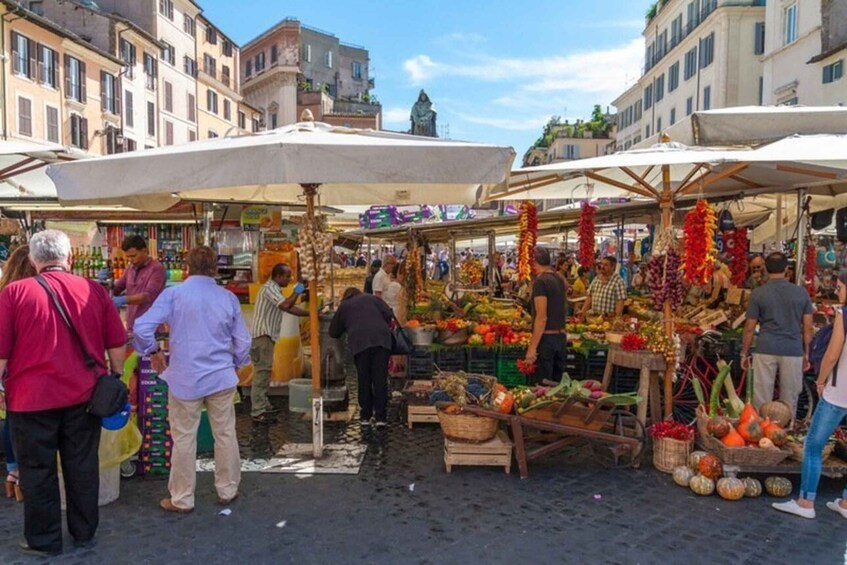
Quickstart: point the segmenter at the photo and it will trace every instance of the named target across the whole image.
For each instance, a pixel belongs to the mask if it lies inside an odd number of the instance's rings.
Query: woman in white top
[[[405,322],[406,313],[405,302],[405,294],[402,282],[404,269],[398,264],[395,263],[390,274],[390,282],[387,287],[382,296],[387,305],[391,308],[395,316],[401,323]]]
[[[820,399],[816,407],[805,443],[801,480],[800,495],[798,499],[780,503],[774,503],[773,507],[778,510],[809,519],[816,518],[814,505],[821,472],[822,453],[825,444],[847,414],[847,349],[845,345],[845,330],[844,311],[840,309],[836,315],[830,340],[822,361],[816,384]],[[847,488],[840,497],[825,504],[829,508],[847,519]],[[838,300],[842,305],[847,304],[847,271],[843,270],[838,274],[837,291]]]

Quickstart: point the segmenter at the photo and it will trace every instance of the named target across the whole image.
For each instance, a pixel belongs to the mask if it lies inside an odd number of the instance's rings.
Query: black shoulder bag
[[[407,355],[411,353],[413,349],[413,345],[408,335],[403,327],[392,313],[392,320],[395,324],[395,326],[391,331],[392,342],[391,353],[393,355]]]
[[[85,349],[79,336],[57,294],[41,275],[36,275],[36,280],[44,288],[77,344],[82,355],[86,366],[93,372],[97,380],[91,398],[88,403],[87,412],[97,417],[108,417],[124,409],[129,397],[129,392],[127,387],[123,382],[118,374],[103,375],[99,374],[97,363]]]

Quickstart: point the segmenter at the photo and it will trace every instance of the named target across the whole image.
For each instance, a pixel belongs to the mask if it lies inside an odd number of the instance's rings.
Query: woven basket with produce
[[[436,406],[439,420],[445,437],[454,441],[465,442],[482,442],[490,440],[496,435],[499,423],[496,419],[469,413],[463,411],[463,406],[470,405],[494,410],[498,409],[497,403],[500,391],[497,384],[496,378],[484,375],[469,374],[462,372],[442,372],[433,378],[434,387],[430,397],[430,403]],[[511,411],[511,403],[507,408]],[[505,399],[499,398],[501,403]]]

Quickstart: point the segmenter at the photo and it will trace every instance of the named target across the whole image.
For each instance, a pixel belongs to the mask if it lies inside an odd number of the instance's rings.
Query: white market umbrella
[[[239,137],[221,138],[52,166],[47,172],[56,184],[62,203],[117,203],[152,211],[167,209],[180,200],[225,202],[290,203],[306,200],[307,216],[313,217],[316,197],[319,192],[322,205],[425,204],[472,204],[495,185],[505,182],[515,154],[513,148],[430,138],[389,132],[336,127],[328,124],[305,121],[271,131]],[[319,354],[316,280],[309,284],[313,389],[320,389],[320,358]]]
[[[11,202],[30,200],[56,199],[56,189],[54,183],[46,174],[46,168],[50,163],[79,158],[82,154],[58,144],[47,143],[43,144],[21,141],[0,141],[0,201]]]

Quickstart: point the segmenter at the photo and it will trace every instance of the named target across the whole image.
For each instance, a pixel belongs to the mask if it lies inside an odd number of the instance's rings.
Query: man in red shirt
[[[121,247],[130,265],[120,279],[115,282],[113,292],[115,306],[119,308],[126,306],[126,327],[127,333],[132,334],[134,321],[148,311],[155,300],[164,289],[166,281],[166,273],[163,265],[154,259],[150,258],[146,241],[139,235],[134,235],[126,238],[123,242]]]
[[[0,294],[0,375],[5,369],[8,416],[19,466],[21,483],[25,491],[23,552],[41,555],[55,555],[62,552],[61,512],[57,470],[57,452],[60,456],[67,497],[67,525],[76,546],[91,546],[98,524],[99,461],[98,455],[101,421],[86,411],[97,377],[121,370],[124,360],[126,333],[107,292],[98,283],[70,274],[70,241],[64,233],[48,229],[33,236],[30,242],[30,259],[41,276],[56,293],[79,337],[74,338],[46,291],[34,277],[8,285]],[[86,366],[80,347],[84,348],[96,363],[96,368]]]

